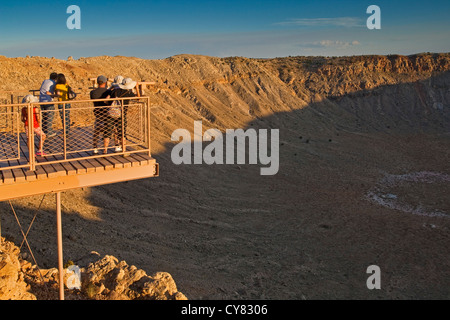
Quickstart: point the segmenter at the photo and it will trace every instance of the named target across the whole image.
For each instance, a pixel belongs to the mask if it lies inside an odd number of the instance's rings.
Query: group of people
[[[137,96],[133,91],[136,86],[137,82],[119,75],[114,78],[114,81],[108,89],[107,84],[107,78],[102,75],[97,77],[97,83],[98,87],[90,92],[90,98],[93,100],[102,100],[94,102],[94,111],[95,119],[93,137],[94,154],[99,153],[99,148],[98,143],[101,136],[103,136],[103,151],[106,155],[111,139],[113,135],[115,139],[115,152],[121,152],[125,143],[127,128],[127,119],[129,100],[123,100],[123,115],[122,108],[114,109],[112,101],[103,101],[104,99],[123,98],[129,98]]]
[[[90,99],[100,101],[94,101],[94,116],[95,118],[93,136],[93,154],[99,154],[99,140],[103,137],[103,154],[107,153],[111,138],[114,136],[116,152],[121,152],[125,143],[129,100],[123,100],[123,108],[121,106],[115,106],[116,101],[104,101],[106,99],[134,97],[137,95],[132,91],[138,83],[130,78],[125,78],[122,76],[116,76],[111,86],[107,87],[108,79],[102,75],[97,78],[98,87],[90,92]],[[56,133],[53,129],[53,122],[55,111],[55,101],[64,103],[57,103],[62,123],[64,124],[66,136],[69,134],[71,124],[70,119],[70,111],[71,105],[69,101],[75,98],[76,95],[66,81],[64,74],[51,73],[49,79],[44,80],[41,86],[39,98],[32,95],[28,95],[23,98],[23,103],[34,103],[41,102],[41,112],[35,106],[33,109],[33,127],[34,133],[40,138],[39,151],[35,154],[38,156],[45,156],[44,148],[44,141],[48,138],[54,137]],[[26,108],[22,108],[22,120],[24,123],[26,131],[28,135],[28,112]],[[42,128],[40,124],[39,114],[42,113]]]
[[[61,73],[59,74],[53,72],[50,74],[50,78],[45,80],[41,85],[39,98],[32,95],[28,95],[23,98],[23,103],[33,103],[42,102],[46,103],[56,101],[66,102],[70,100],[74,94],[67,82],[65,75]],[[43,149],[44,141],[48,138],[54,137],[56,134],[53,130],[52,126],[53,122],[55,108],[55,104],[45,104],[41,106],[42,111],[42,128],[40,125],[39,110],[35,107],[33,110],[33,128],[34,132],[40,139],[39,150],[37,153],[38,156],[46,156]],[[66,130],[66,134],[68,134],[70,127],[70,103],[65,103],[61,104],[58,104],[58,107],[62,122],[65,123]],[[26,109],[22,109],[22,120],[24,123],[26,131],[28,135],[28,117]]]

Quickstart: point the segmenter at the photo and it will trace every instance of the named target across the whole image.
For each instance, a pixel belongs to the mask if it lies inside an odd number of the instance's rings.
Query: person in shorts
[[[93,137],[93,146],[94,148],[93,153],[98,155],[98,141],[100,137],[105,138],[105,134],[107,118],[107,103],[104,101],[93,101],[94,107],[94,113],[95,119]],[[97,81],[98,87],[90,92],[90,97],[92,100],[101,99],[105,99],[109,96],[110,92],[106,87],[107,83],[107,78],[102,75],[97,77]],[[107,149],[107,146],[104,140],[104,148]]]
[[[109,140],[114,132],[116,133],[116,141],[115,152],[120,152],[125,151],[122,146],[125,146],[125,142],[127,138],[127,134],[128,118],[127,116],[128,112],[129,100],[123,100],[123,113],[119,118],[115,118],[108,116],[107,126],[105,133],[105,140],[109,145]],[[120,85],[119,83],[117,88],[111,91],[108,98],[127,98],[136,96],[132,91],[136,86],[137,82],[132,80],[131,78],[125,78]],[[112,102],[109,103],[111,106]]]
[[[34,133],[38,136],[40,140],[38,153],[37,151],[36,156],[46,156],[43,150],[44,143],[46,138],[46,134],[43,131],[40,125],[40,120],[39,116],[40,112],[38,107],[34,106],[33,109],[33,129]],[[25,127],[25,131],[28,137],[29,128],[28,117],[28,107],[24,107],[22,110],[22,121]],[[35,103],[40,102],[38,98],[32,95],[28,95],[23,98],[22,103]]]

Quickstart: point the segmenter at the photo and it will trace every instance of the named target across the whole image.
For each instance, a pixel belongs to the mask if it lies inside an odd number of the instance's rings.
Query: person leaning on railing
[[[55,93],[55,89],[56,81],[58,74],[54,72],[52,72],[49,79],[44,80],[40,88],[39,102],[52,102]],[[42,129],[45,134],[50,138],[56,135],[52,128],[52,126],[54,115],[54,107],[53,103],[48,105],[44,105],[41,107],[43,116],[42,117]]]
[[[104,149],[106,150],[110,141],[105,139],[105,134],[107,115],[107,103],[104,101],[93,101],[94,107],[94,111],[95,121],[94,125],[93,142],[94,154],[98,154],[98,141],[101,135],[103,136],[104,142]],[[90,92],[90,97],[92,100],[101,99],[106,99],[110,93],[106,87],[107,83],[107,78],[104,75],[98,76],[97,81],[98,87]]]
[[[58,98],[58,101],[69,101],[69,94],[71,90],[70,86],[68,85],[64,74],[58,74],[56,82],[55,90],[55,94]],[[63,126],[65,122],[65,130],[66,136],[69,132],[70,128],[70,113],[71,103],[66,103],[64,104],[58,104],[58,107],[60,114],[61,119]],[[65,116],[63,110],[63,109],[65,109]]]
[[[122,135],[126,140],[127,134],[127,116],[128,110],[129,100],[125,100],[123,103],[123,113],[120,118],[114,118],[108,115],[108,119],[107,126],[105,136],[105,140],[111,138],[112,134],[116,128],[117,132],[119,144],[121,145],[116,144],[115,152],[122,152],[122,145],[125,145],[125,141],[122,140]],[[132,80],[131,78],[125,78],[122,83],[123,84],[118,84],[118,88],[112,89],[109,98],[119,98],[134,97],[136,96],[132,89],[136,87],[137,82]],[[123,128],[122,125],[122,116],[123,118]],[[112,104],[110,101],[110,105]]]
[[[35,154],[38,156],[46,156],[43,150],[44,143],[46,138],[46,134],[45,134],[40,126],[39,111],[38,107],[34,106],[33,109],[33,130],[36,135],[40,138],[39,147],[39,151]],[[23,107],[22,112],[21,119],[24,124],[25,130],[27,137],[29,136],[28,121],[28,107]],[[23,98],[22,103],[25,104],[31,103],[35,103],[40,102],[38,98],[32,95],[28,95]]]

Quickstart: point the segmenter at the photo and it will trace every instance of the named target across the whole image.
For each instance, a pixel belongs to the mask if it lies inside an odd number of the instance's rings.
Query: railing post
[[[29,155],[30,171],[35,171],[35,167],[36,165],[35,160],[35,156],[34,135],[34,106],[30,103],[29,102],[27,106],[28,122],[28,128],[27,137],[28,141]],[[42,121],[42,115],[39,120]]]
[[[147,96],[147,130],[148,148],[148,154],[151,158],[151,120],[151,113],[150,102],[150,98],[151,97]]]
[[[6,116],[7,120],[7,124],[9,125],[10,121],[12,125],[13,121],[12,115],[14,111],[14,107],[11,107],[10,112],[11,110],[11,117],[7,116],[9,115]],[[12,92],[10,98],[10,103],[13,104],[14,104],[14,95]]]
[[[15,113],[16,114],[16,118],[15,120],[17,125],[16,132],[17,151],[17,155],[19,160],[21,159],[20,140],[20,115],[21,109],[20,111]]]
[[[121,135],[121,144],[122,152],[125,153],[126,146],[125,145],[125,110],[124,101],[122,98],[121,103],[121,115],[122,113],[121,121],[122,123],[121,128],[122,126]]]
[[[64,160],[68,159],[67,158],[67,144],[66,127],[67,126],[66,119],[66,112],[65,108],[66,104],[63,104],[63,116],[62,114],[63,122],[63,152]],[[58,108],[59,110],[59,105]]]
[[[59,281],[59,299],[64,301],[64,279],[63,256],[63,249],[62,228],[61,205],[61,192],[56,192],[56,209],[57,231],[57,236],[58,258]]]

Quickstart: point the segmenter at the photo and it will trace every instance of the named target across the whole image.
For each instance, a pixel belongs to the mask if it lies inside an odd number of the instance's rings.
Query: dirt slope
[[[87,79],[102,74],[111,78],[118,74],[158,83],[146,92],[152,97],[153,155],[162,164],[160,178],[67,192],[63,196],[65,257],[74,261],[92,251],[115,256],[149,272],[166,271],[173,276],[179,289],[190,299],[238,298],[267,299],[293,299],[450,298],[449,226],[450,206],[448,198],[450,167],[450,54],[422,54],[413,56],[375,56],[332,58],[318,57],[295,57],[266,60],[181,55],[161,60],[148,60],[120,57],[98,57],[67,61],[39,57],[10,59],[0,58],[1,90],[36,89],[51,71],[64,72],[73,86],[87,93],[90,84]],[[174,166],[169,156],[173,146],[169,136],[177,128],[193,129],[193,120],[202,120],[204,129],[213,128],[269,128],[280,129],[280,171],[276,176],[264,177],[259,175],[259,165]],[[53,197],[49,195],[29,237],[39,264],[53,268],[56,264]],[[6,204],[1,204],[2,234],[17,242],[20,234]],[[377,264],[382,269],[382,290],[371,291],[366,288],[367,266]],[[42,198],[29,198],[15,201],[25,226],[31,220],[33,211]]]

